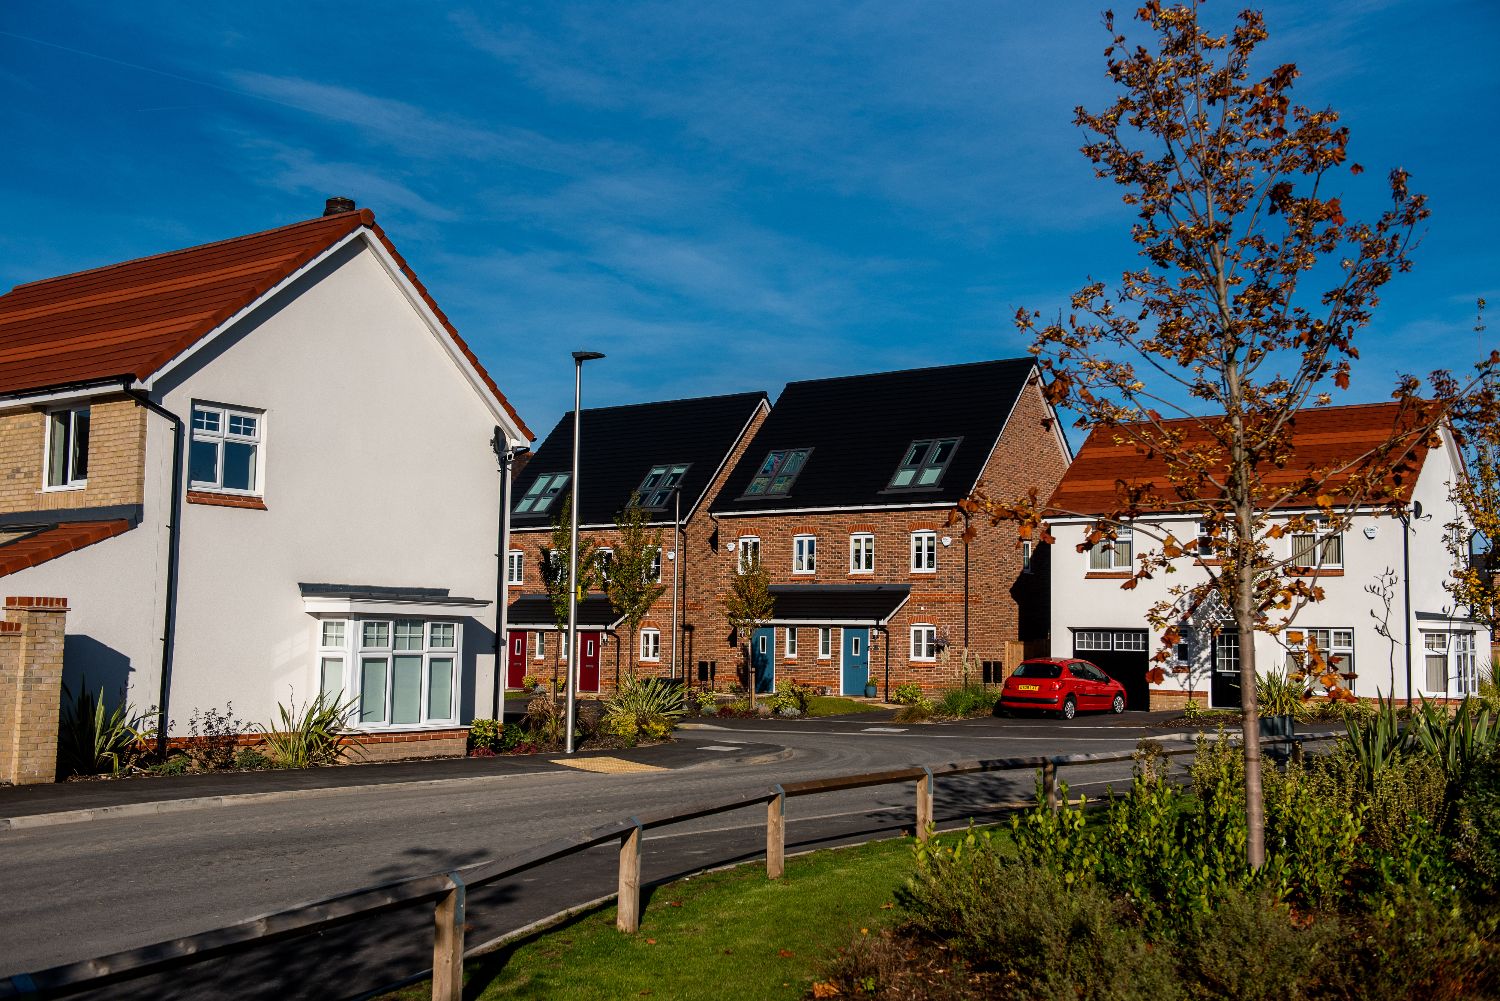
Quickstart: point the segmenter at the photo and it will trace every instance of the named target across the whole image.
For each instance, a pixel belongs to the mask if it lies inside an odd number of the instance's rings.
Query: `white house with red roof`
[[[24,285],[0,297],[0,576],[7,594],[64,596],[70,604],[64,670],[69,685],[124,695],[137,710],[166,706],[174,738],[186,736],[193,713],[215,707],[251,723],[270,723],[279,705],[334,690],[355,701],[354,721],[376,752],[402,756],[461,747],[464,722],[493,712],[499,480],[496,450],[529,442],[531,433],[373,218],[346,199],[331,199],[323,217],[259,233]]]
[[[1301,607],[1281,636],[1257,634],[1256,667],[1262,673],[1297,663],[1311,643],[1327,655],[1355,696],[1459,698],[1476,690],[1480,658],[1488,655],[1490,634],[1456,605],[1443,585],[1453,567],[1444,543],[1444,526],[1456,516],[1447,489],[1463,467],[1450,433],[1442,430],[1440,447],[1418,449],[1402,482],[1387,481],[1369,506],[1353,508],[1342,531],[1288,533],[1277,542],[1294,573],[1323,588],[1324,598]],[[1239,707],[1239,643],[1226,610],[1204,606],[1180,623],[1182,636],[1159,684],[1148,681],[1152,655],[1159,650],[1163,634],[1146,623],[1148,608],[1171,597],[1172,586],[1206,580],[1207,570],[1178,559],[1179,572],[1129,583],[1141,555],[1161,546],[1142,531],[1126,528],[1115,542],[1084,543],[1094,519],[1118,507],[1119,485],[1168,487],[1164,463],[1106,428],[1092,431],[1048,502],[1049,524],[1056,540],[1051,553],[1052,655],[1091,660],[1125,685],[1130,709],[1179,707],[1189,698],[1214,707]],[[1396,403],[1309,409],[1298,414],[1293,431],[1294,457],[1278,475],[1290,485],[1300,476],[1358,458],[1390,436],[1399,416]],[[1179,515],[1146,513],[1135,524],[1195,545],[1200,525]],[[1365,590],[1384,574],[1394,574],[1389,615],[1383,599]],[[1405,521],[1380,503],[1394,496],[1408,502]],[[1277,508],[1277,517],[1316,514],[1310,506]]]

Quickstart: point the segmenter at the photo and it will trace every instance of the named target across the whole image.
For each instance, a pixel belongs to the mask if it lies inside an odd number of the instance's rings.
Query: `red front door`
[[[578,642],[581,648],[581,656],[579,660],[578,691],[596,692],[599,690],[600,666],[600,633],[591,631],[578,633]]]
[[[529,642],[529,633],[525,631],[509,631],[508,636],[508,650],[506,687],[510,689],[521,689],[526,672],[526,658]]]

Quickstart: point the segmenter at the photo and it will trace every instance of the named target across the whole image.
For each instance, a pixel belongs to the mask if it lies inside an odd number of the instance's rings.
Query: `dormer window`
[[[638,490],[639,505],[642,509],[653,510],[665,509],[673,493],[679,486],[690,464],[666,464],[653,466],[646,476]]]
[[[541,514],[549,510],[557,498],[568,484],[570,477],[568,472],[541,474],[532,484],[516,505],[515,514]]]
[[[793,449],[789,450],[774,450],[769,452],[745,491],[745,496],[786,496],[810,455],[811,449]]]
[[[86,407],[55,410],[48,415],[47,432],[47,457],[45,485],[47,489],[74,489],[86,486],[90,421],[90,409]]]
[[[887,489],[897,490],[933,488],[937,487],[958,446],[960,438],[945,438],[912,441]]]

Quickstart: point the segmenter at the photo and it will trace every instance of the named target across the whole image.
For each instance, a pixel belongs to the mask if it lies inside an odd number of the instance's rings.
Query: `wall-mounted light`
[[[1376,538],[1377,534],[1377,527],[1374,525],[1370,525],[1363,528],[1363,533],[1366,538],[1372,540]]]
[[[676,557],[675,551],[670,551],[666,554],[666,558],[670,561],[675,561],[675,555]]]
[[[735,551],[736,547],[736,543],[731,541],[725,545],[725,550],[729,552]]]
[[[952,540],[951,536],[944,535],[940,540],[942,546],[947,547],[951,546],[953,540]]]

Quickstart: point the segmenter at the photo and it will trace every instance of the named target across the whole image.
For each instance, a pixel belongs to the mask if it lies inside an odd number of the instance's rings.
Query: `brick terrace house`
[[[279,702],[305,702],[323,689],[355,699],[357,725],[374,754],[460,751],[476,700],[488,716],[493,680],[495,557],[481,542],[494,537],[500,484],[490,437],[521,445],[532,436],[368,211],[332,198],[323,217],[259,233],[19,286],[0,298],[0,571],[8,594],[63,596],[70,603],[63,668],[72,686],[123,696],[138,710],[164,705],[180,738],[194,710],[227,705],[249,723],[270,723]]]
[[[1045,558],[1019,542],[1014,527],[975,522],[976,537],[966,545],[962,525],[946,526],[947,515],[979,484],[1004,497],[1036,487],[1045,496],[1061,478],[1071,456],[1057,418],[1044,396],[1035,362],[1026,358],[791,383],[784,391],[710,509],[717,526],[711,552],[697,563],[706,581],[705,623],[696,639],[697,679],[730,682],[744,661],[739,641],[750,642],[758,691],[772,689],[779,678],[804,680],[845,694],[862,695],[872,679],[883,693],[906,681],[933,692],[961,681],[964,646],[981,665],[973,680],[1000,680],[1004,667],[1017,662],[1026,643],[1045,647],[1048,625]],[[751,637],[734,637],[718,603],[742,565],[756,557],[769,570],[776,607],[775,620]]]
[[[613,521],[635,495],[663,537],[664,559],[658,561],[665,592],[648,613],[634,642],[620,630],[620,618],[602,592],[589,593],[579,605],[579,691],[612,691],[633,666],[638,676],[671,676],[674,664],[686,666],[703,608],[701,563],[706,557],[712,526],[707,511],[731,469],[770,409],[764,391],[739,394],[585,410],[581,427],[579,499],[580,538],[591,538],[611,554],[619,536]],[[538,567],[544,551],[550,547],[551,525],[559,518],[571,488],[573,414],[565,415],[515,478],[509,570],[507,687],[519,689],[526,674],[550,679],[567,659],[565,625],[560,631]],[[672,632],[673,589],[677,590],[678,634]]]
[[[1291,534],[1277,541],[1296,573],[1316,578],[1326,597],[1301,609],[1283,636],[1257,635],[1256,669],[1263,673],[1295,662],[1310,641],[1332,658],[1354,695],[1458,697],[1476,690],[1478,658],[1489,647],[1489,632],[1456,608],[1443,586],[1452,566],[1443,542],[1444,525],[1455,515],[1446,490],[1462,463],[1446,429],[1440,447],[1420,450],[1404,484],[1389,483],[1389,495],[1410,501],[1409,527],[1372,507],[1356,508],[1342,532]],[[1145,674],[1162,636],[1146,624],[1146,609],[1169,596],[1170,585],[1191,580],[1193,570],[1143,581],[1129,591],[1120,588],[1136,558],[1156,543],[1136,540],[1128,529],[1114,545],[1104,542],[1078,552],[1092,518],[1116,505],[1117,483],[1167,485],[1164,464],[1104,429],[1091,432],[1049,502],[1052,545],[1052,655],[1091,660],[1123,683],[1131,710],[1179,707],[1190,697],[1214,706],[1238,708],[1240,660],[1237,633],[1219,631],[1231,618],[1226,611],[1208,607],[1184,622],[1170,671],[1159,685],[1149,683]],[[1391,435],[1399,411],[1394,403],[1306,409],[1297,416],[1293,436],[1294,457],[1278,475],[1287,484],[1310,471],[1351,463]],[[1385,570],[1399,574],[1389,625],[1395,644],[1377,633],[1377,616],[1384,618],[1384,603],[1364,590]],[[1180,540],[1200,537],[1196,522],[1166,515],[1148,518],[1154,528],[1170,530]],[[1314,512],[1310,504],[1283,508],[1287,515]]]

